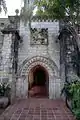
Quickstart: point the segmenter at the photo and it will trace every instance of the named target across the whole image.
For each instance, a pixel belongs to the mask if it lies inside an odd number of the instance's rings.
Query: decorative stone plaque
[[[30,44],[33,45],[48,45],[48,29],[46,28],[31,28],[31,32],[30,30],[31,34],[31,39]]]

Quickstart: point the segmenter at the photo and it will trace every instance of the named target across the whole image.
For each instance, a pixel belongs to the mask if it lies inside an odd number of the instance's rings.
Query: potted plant
[[[11,87],[10,89],[10,84],[5,82],[1,82],[0,85],[0,107],[3,108],[7,107],[7,106],[10,101],[10,91]]]

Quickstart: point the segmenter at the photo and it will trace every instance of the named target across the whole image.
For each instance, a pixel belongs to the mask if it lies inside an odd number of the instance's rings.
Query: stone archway
[[[43,67],[47,72],[48,73],[49,87],[48,91],[49,93],[49,98],[51,99],[55,98],[59,98],[60,96],[60,80],[58,68],[54,62],[55,61],[53,61],[48,58],[40,56],[36,56],[29,59],[26,59],[20,67],[19,72],[19,77],[17,81],[16,90],[17,96],[21,96],[22,98],[22,95],[25,99],[25,96],[28,97],[28,81],[29,77],[28,79],[31,70],[36,66],[38,65]]]
[[[40,65],[37,65],[31,69],[28,76],[28,96],[32,97],[30,96],[35,97],[47,97],[48,99],[49,91],[49,77],[48,73],[46,69]]]

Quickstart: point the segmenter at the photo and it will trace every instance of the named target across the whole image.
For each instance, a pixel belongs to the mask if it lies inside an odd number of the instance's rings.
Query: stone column
[[[55,79],[55,98],[60,98],[61,90],[61,84],[60,86],[61,82],[60,84],[61,80],[61,79],[57,77]]]
[[[54,79],[51,75],[51,77],[49,77],[49,99],[54,99],[55,97],[55,84]]]
[[[13,104],[14,103],[16,99],[15,100],[16,96],[16,76],[13,72],[12,74],[12,78],[11,85],[11,104]]]
[[[27,98],[28,96],[28,80],[27,76],[22,76],[18,78],[16,84],[16,97],[19,98]]]
[[[28,78],[29,77],[26,76],[22,77],[21,82],[21,98],[27,98],[28,96]]]

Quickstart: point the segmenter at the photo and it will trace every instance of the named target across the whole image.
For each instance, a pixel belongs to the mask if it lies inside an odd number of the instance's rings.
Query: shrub
[[[71,84],[70,90],[69,90],[72,96],[71,98],[72,110],[76,116],[76,118],[80,120],[80,82],[78,81],[76,82]]]
[[[62,92],[63,93],[65,93],[66,99],[66,104],[68,107],[68,100],[72,101],[71,102],[71,109],[69,105],[69,107],[75,115],[77,119],[78,120],[80,120],[80,79],[77,75],[77,78],[76,76],[72,76],[71,79],[71,81],[70,82],[65,84],[63,89]]]
[[[9,83],[2,83],[4,82],[0,83],[0,96],[7,96],[8,97],[10,92],[10,88],[11,90],[10,85]]]

